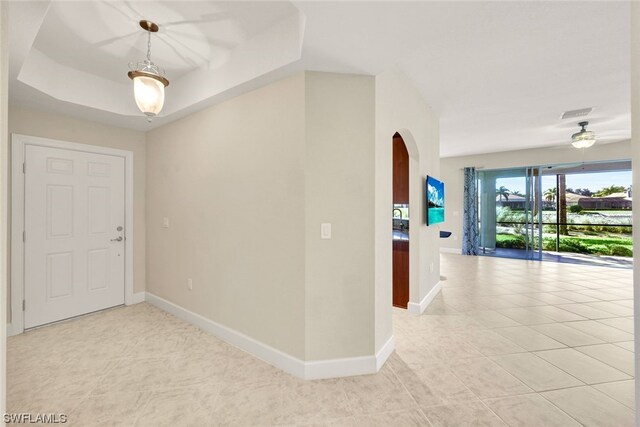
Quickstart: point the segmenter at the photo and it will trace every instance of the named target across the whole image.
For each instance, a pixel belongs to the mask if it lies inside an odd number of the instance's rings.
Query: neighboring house
[[[580,200],[585,198],[585,196],[569,192],[566,192],[566,205],[569,206],[573,206],[581,204],[579,202]]]
[[[496,196],[496,205],[501,206],[508,207],[516,210],[525,208],[525,203],[526,199],[525,197],[511,194],[506,201],[503,195],[501,200],[500,195]],[[568,206],[579,205],[579,200],[584,198],[584,196],[572,193],[566,192],[566,205]],[[555,209],[555,201],[553,201],[542,199],[543,209]]]
[[[625,192],[615,193],[602,197],[585,197],[580,199],[578,205],[585,209],[590,209],[594,210],[599,209],[632,209],[632,198],[629,193]]]
[[[504,196],[496,195],[496,205],[501,206],[508,207],[513,210],[520,210],[525,209],[526,198],[525,197],[513,194],[510,194],[507,200]]]

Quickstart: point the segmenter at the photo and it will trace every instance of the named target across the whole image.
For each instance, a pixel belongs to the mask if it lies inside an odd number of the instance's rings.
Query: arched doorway
[[[409,232],[409,154],[405,143],[400,133],[395,133],[393,137],[393,211],[392,215],[393,239],[392,271],[393,285],[392,305],[396,307],[406,309],[410,298],[410,273]]]

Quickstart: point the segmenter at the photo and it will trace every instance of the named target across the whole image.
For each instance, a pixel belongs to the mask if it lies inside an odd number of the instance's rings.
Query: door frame
[[[11,134],[11,207],[10,230],[11,241],[10,264],[11,268],[10,283],[10,320],[7,326],[7,336],[24,333],[24,313],[23,309],[24,293],[24,284],[25,247],[23,239],[25,216],[24,206],[25,202],[25,178],[24,173],[25,149],[27,145],[55,148],[95,154],[109,155],[123,158],[125,163],[125,262],[124,295],[125,305],[133,304],[134,265],[133,254],[134,231],[133,226],[133,152],[129,151],[105,147],[18,134]]]

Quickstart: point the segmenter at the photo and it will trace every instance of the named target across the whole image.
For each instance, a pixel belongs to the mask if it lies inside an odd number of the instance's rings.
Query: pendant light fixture
[[[587,121],[579,122],[579,126],[581,126],[581,130],[571,136],[572,140],[571,144],[576,148],[588,148],[594,145],[596,141],[596,136],[595,132],[586,130],[586,126],[589,124]]]
[[[164,76],[164,72],[156,65],[152,62],[150,57],[151,45],[151,33],[158,32],[159,28],[157,24],[147,20],[141,20],[139,23],[140,27],[147,31],[148,37],[147,50],[146,59],[134,65],[133,63],[128,64],[131,70],[127,75],[133,80],[135,101],[140,111],[146,115],[149,122],[162,110],[164,102],[164,93],[165,87],[169,85],[169,81]]]

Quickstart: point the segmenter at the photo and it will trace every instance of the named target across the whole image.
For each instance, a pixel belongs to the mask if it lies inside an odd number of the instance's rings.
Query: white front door
[[[124,304],[125,252],[124,161],[123,157],[31,145],[25,145],[25,309],[24,317],[25,329],[114,306]]]

